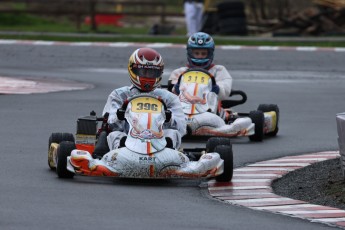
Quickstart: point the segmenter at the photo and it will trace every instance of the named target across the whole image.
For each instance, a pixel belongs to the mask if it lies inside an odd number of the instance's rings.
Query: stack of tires
[[[219,30],[218,25],[218,15],[216,11],[212,12],[204,12],[202,26],[201,31],[212,35],[215,34],[217,34]]]
[[[247,25],[245,11],[245,6],[243,2],[239,1],[225,1],[223,2],[222,2],[217,5],[218,19],[218,29],[219,34],[224,35],[247,35]]]

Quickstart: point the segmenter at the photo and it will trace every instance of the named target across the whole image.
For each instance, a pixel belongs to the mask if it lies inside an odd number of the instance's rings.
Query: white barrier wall
[[[337,126],[338,134],[338,140],[340,156],[342,172],[343,172],[343,176],[345,179],[345,111],[344,113],[340,113],[336,115]]]

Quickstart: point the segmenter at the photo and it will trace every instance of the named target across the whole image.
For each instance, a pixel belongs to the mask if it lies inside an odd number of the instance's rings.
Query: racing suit
[[[232,78],[231,76],[225,67],[221,65],[211,65],[211,66],[207,71],[215,77],[216,83],[219,87],[219,91],[218,98],[220,100],[224,100],[228,98],[231,92],[232,86]],[[169,78],[172,84],[176,84],[178,80],[181,75],[182,74],[190,68],[188,67],[182,67],[177,69],[172,72]]]
[[[121,138],[127,135],[128,130],[126,130],[126,126],[125,121],[118,120],[116,113],[119,108],[121,108],[125,100],[131,97],[141,94],[145,94],[140,91],[134,86],[124,86],[124,87],[113,90],[108,97],[108,98],[103,110],[103,115],[108,112],[109,113],[108,122],[110,127],[113,131],[107,136],[108,145],[110,150],[118,148]],[[167,109],[171,111],[172,115],[171,120],[163,125],[164,132],[164,136],[171,138],[173,143],[173,147],[177,149],[180,148],[181,143],[181,139],[186,133],[186,125],[185,116],[182,109],[179,99],[176,95],[166,90],[160,89],[155,89],[155,90],[145,93],[149,95],[153,95],[159,97],[163,100],[167,107]]]
[[[232,86],[232,77],[224,66],[212,64],[209,69],[205,69],[214,76],[216,83],[219,87],[218,99],[219,101],[228,99],[229,96],[231,92]],[[174,70],[171,74],[169,78],[169,81],[171,81],[171,84],[176,84],[180,76],[189,69],[188,65],[187,67],[181,67],[177,69]],[[215,115],[207,111],[208,117],[209,115],[208,119],[212,119],[219,120],[218,115],[222,119],[227,122],[228,121],[229,113],[225,110],[223,108],[219,107],[217,112],[216,110],[217,116],[213,116]],[[221,125],[222,121],[218,121],[219,125]]]

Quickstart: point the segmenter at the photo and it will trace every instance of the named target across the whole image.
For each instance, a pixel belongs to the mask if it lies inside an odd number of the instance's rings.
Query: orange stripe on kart
[[[154,165],[150,165],[150,177],[154,177]]]
[[[148,113],[148,117],[147,128],[149,130],[151,129],[152,115],[151,113]],[[147,142],[147,153],[150,153],[151,151],[151,142]]]
[[[198,91],[198,85],[196,82],[194,89],[193,96],[196,96]],[[192,106],[191,111],[192,109],[191,114],[194,114],[195,110],[195,104],[192,104]]]

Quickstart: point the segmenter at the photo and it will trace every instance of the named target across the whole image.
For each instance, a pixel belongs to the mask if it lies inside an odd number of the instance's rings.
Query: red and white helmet
[[[142,91],[148,92],[154,90],[159,84],[162,78],[161,78],[164,68],[164,64],[163,59],[159,53],[153,49],[149,48],[139,48],[133,52],[129,59],[128,68],[131,83],[137,88]]]

